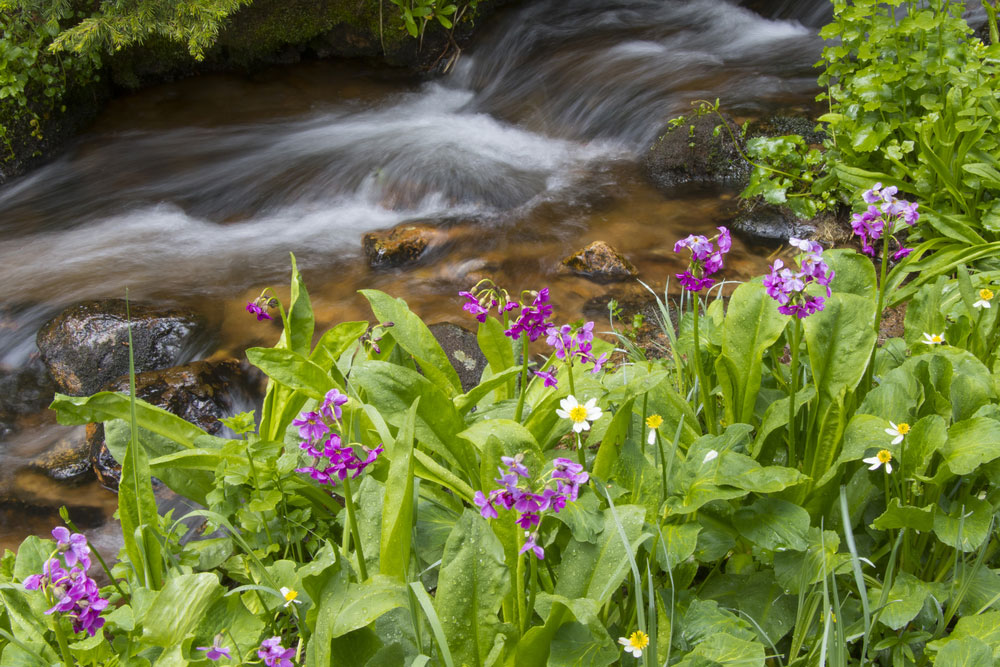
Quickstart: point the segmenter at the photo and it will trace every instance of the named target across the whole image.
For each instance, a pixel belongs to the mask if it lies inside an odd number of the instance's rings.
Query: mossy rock
[[[715,113],[695,115],[672,127],[668,127],[650,149],[643,161],[643,169],[648,179],[660,189],[669,189],[689,183],[745,187],[749,176],[750,166],[742,156],[741,131],[731,119],[723,115],[729,131],[722,124],[723,120]],[[741,142],[740,147],[734,143],[733,137]]]
[[[424,257],[430,247],[439,245],[445,240],[445,233],[431,224],[418,223],[401,225],[393,228],[366,233],[362,240],[363,249],[371,267],[396,267],[414,263]]]
[[[603,241],[595,241],[585,248],[578,251],[563,260],[562,264],[575,273],[586,277],[596,282],[603,283],[627,280],[635,277],[639,273],[634,265],[621,253]]]

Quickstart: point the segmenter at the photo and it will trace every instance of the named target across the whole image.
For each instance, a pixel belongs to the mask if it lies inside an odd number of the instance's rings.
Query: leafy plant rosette
[[[988,662],[1000,646],[994,630],[1000,593],[993,522],[1000,443],[993,274],[963,270],[917,289],[907,311],[905,337],[875,345],[879,305],[892,300],[867,257],[793,238],[796,255],[776,260],[769,275],[737,286],[727,301],[718,298],[730,236],[722,227],[714,239],[691,235],[676,248],[690,257],[679,305],[660,299],[670,349],[662,361],[618,354],[585,323],[557,324],[548,289],[513,296],[486,280],[460,295],[487,364],[479,383],[467,390],[428,327],[398,298],[364,289],[376,322],[344,322],[317,336],[308,294],[294,261],[287,303],[267,290],[246,309],[259,320],[279,319],[282,333],[274,347],[249,349],[246,356],[270,377],[260,416],[240,414],[224,420],[232,437],[214,437],[178,417],[125,395],[58,396],[52,405],[63,424],[105,421],[109,449],[124,463],[118,510],[125,544],[103,587],[82,563],[85,545],[70,522],[54,542],[33,537],[0,560],[0,664],[221,664],[492,665],[919,664],[956,665],[971,655]],[[179,519],[157,513],[152,476],[203,507]],[[206,525],[192,540],[180,538],[197,521]]]

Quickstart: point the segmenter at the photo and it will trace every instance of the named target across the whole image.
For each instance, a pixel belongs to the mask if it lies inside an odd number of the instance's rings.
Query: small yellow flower
[[[622,637],[617,642],[625,647],[624,651],[630,653],[636,658],[641,658],[643,649],[649,644],[649,637],[643,631],[634,631],[628,638]]]
[[[928,345],[942,345],[945,341],[943,332],[939,334],[932,334],[925,332],[923,334],[923,339],[921,342]]]
[[[283,586],[280,590],[281,595],[283,596],[285,600],[284,607],[289,607],[292,603],[298,604],[302,604],[302,601],[297,599],[298,595],[298,592],[292,589]]]
[[[656,413],[647,417],[645,421],[650,430],[647,440],[648,445],[654,445],[656,441],[656,433],[658,428],[662,425],[663,421],[662,417]]]
[[[864,463],[869,464],[869,470],[877,470],[880,466],[884,465],[887,474],[892,472],[892,464],[891,466],[892,454],[888,450],[882,449],[875,456],[863,459]]]
[[[896,445],[902,442],[905,436],[910,430],[910,426],[906,423],[895,424],[890,420],[890,428],[884,429],[886,433],[894,437],[890,444]]]
[[[991,308],[990,302],[994,296],[994,294],[989,288],[984,288],[979,291],[980,300],[975,302],[973,306],[978,309],[986,308],[987,309]]]

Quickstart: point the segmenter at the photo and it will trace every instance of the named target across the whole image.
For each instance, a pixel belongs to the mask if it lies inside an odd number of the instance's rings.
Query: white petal
[[[656,441],[656,432],[654,428],[649,431],[649,435],[647,439],[647,443],[650,445],[654,445]]]
[[[875,465],[876,467],[881,463],[877,456],[862,459],[863,463]]]
[[[290,590],[288,587],[282,587],[279,589],[282,596],[286,596]]]
[[[635,658],[640,658],[642,655],[642,650],[637,648],[632,650],[632,653]]]
[[[886,472],[887,474],[892,472],[892,465],[890,462],[886,462],[885,465]]]
[[[715,450],[710,450],[705,456],[703,460],[703,465],[713,460],[718,457],[718,452]]]
[[[566,411],[561,409],[557,409],[556,412],[559,417],[568,419],[570,414]]]
[[[881,464],[881,461],[878,461],[869,466],[869,470],[872,471],[877,470]]]
[[[578,433],[579,433],[585,430],[589,430],[590,425],[587,421],[578,422],[574,423],[573,430]]]
[[[584,407],[588,409],[588,411],[594,408],[596,404],[597,399],[595,398],[590,398],[584,405]]]
[[[896,438],[894,438],[891,442],[892,445],[897,445],[903,441],[904,437],[902,434],[898,434]]]
[[[630,644],[629,640],[625,637],[622,637],[618,639],[618,643],[624,646],[629,646]]]
[[[564,410],[568,412],[578,405],[576,398],[572,395],[570,395],[560,401],[560,407]]]
[[[893,428],[890,428],[884,429],[884,432],[892,436],[897,436],[899,435],[898,431],[894,425]]]
[[[587,408],[587,419],[591,421],[595,421],[601,417],[603,413],[601,408],[592,406]]]

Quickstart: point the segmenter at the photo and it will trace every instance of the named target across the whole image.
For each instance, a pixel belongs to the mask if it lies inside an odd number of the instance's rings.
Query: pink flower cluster
[[[281,637],[275,636],[263,641],[258,651],[258,655],[264,662],[267,667],[294,667],[290,659],[295,656],[295,650],[292,648],[285,649],[281,644]]]
[[[89,547],[85,536],[81,534],[71,534],[67,528],[59,526],[51,532],[57,543],[57,553],[62,558],[53,557],[44,562],[42,573],[28,576],[23,583],[25,590],[46,590],[56,599],[55,605],[44,613],[49,614],[56,612],[69,614],[72,619],[74,632],[85,631],[93,637],[106,621],[99,615],[108,605],[108,600],[101,598],[96,582],[88,577],[86,573],[91,564]]]
[[[791,267],[785,267],[782,259],[776,259],[771,268],[771,273],[763,278],[763,282],[768,294],[780,304],[778,310],[782,314],[803,318],[823,309],[825,301],[824,297],[809,295],[804,292],[808,284],[814,283],[824,286],[828,298],[831,294],[830,283],[835,275],[822,258],[822,246],[816,242],[791,238],[788,242],[801,251],[798,260],[800,271],[793,271]]]
[[[520,305],[521,310],[513,324],[504,332],[507,336],[516,339],[525,333],[532,343],[545,334],[552,325],[548,320],[552,317],[553,307],[549,302],[549,288],[542,288],[535,296],[531,304]]]
[[[466,302],[463,306],[463,310],[470,313],[481,323],[485,322],[492,308],[497,307],[499,313],[507,312],[518,307],[517,303],[513,301],[502,303],[496,297],[492,291],[485,291],[478,297],[470,291],[462,291],[458,294],[465,298]]]
[[[308,474],[315,480],[323,484],[336,484],[337,479],[343,481],[349,474],[353,478],[358,477],[365,468],[374,462],[383,450],[382,446],[367,451],[364,459],[357,456],[353,448],[343,444],[341,436],[333,431],[333,426],[338,423],[342,415],[341,406],[347,402],[348,397],[335,388],[327,393],[318,411],[308,411],[302,413],[291,423],[299,428],[299,434],[303,441],[300,446],[309,456],[313,457],[313,465],[297,468],[296,472]]]
[[[554,459],[554,468],[550,474],[534,483],[527,467],[523,465],[523,455],[519,454],[514,457],[502,457],[501,461],[507,469],[499,468],[500,477],[494,480],[501,486],[487,496],[481,490],[475,493],[474,502],[484,518],[498,518],[497,508],[517,510],[518,516],[515,522],[525,531],[526,540],[519,553],[532,551],[538,559],[544,559],[544,549],[538,543],[538,529],[543,513],[550,510],[557,514],[568,502],[576,501],[580,487],[589,481],[589,474],[583,470],[583,466],[566,458]],[[548,485],[555,482],[554,490]]]
[[[696,292],[709,288],[714,284],[714,280],[709,277],[719,271],[723,266],[723,255],[729,252],[731,248],[731,238],[729,230],[723,226],[717,227],[719,233],[712,241],[702,235],[691,235],[677,242],[674,247],[674,252],[680,252],[685,248],[691,251],[691,260],[688,270],[676,275],[683,288],[689,291]]]
[[[897,223],[901,221],[911,227],[919,220],[918,204],[895,198],[898,189],[894,186],[883,187],[881,183],[876,183],[873,187],[862,194],[862,198],[869,206],[864,212],[852,214],[852,228],[855,234],[860,237],[863,251],[870,256],[875,256],[875,249],[870,242],[879,240],[885,233],[895,240],[894,234]],[[897,261],[909,255],[913,249],[904,247],[902,243],[897,242],[898,248],[893,255],[893,260]]]
[[[550,326],[546,332],[547,336],[546,342],[554,348],[556,357],[562,360],[571,360],[575,357],[579,358],[581,362],[595,364],[591,371],[595,374],[600,372],[608,357],[607,353],[602,354],[599,358],[591,354],[592,347],[594,322],[590,320],[577,330],[567,323],[561,327]]]

